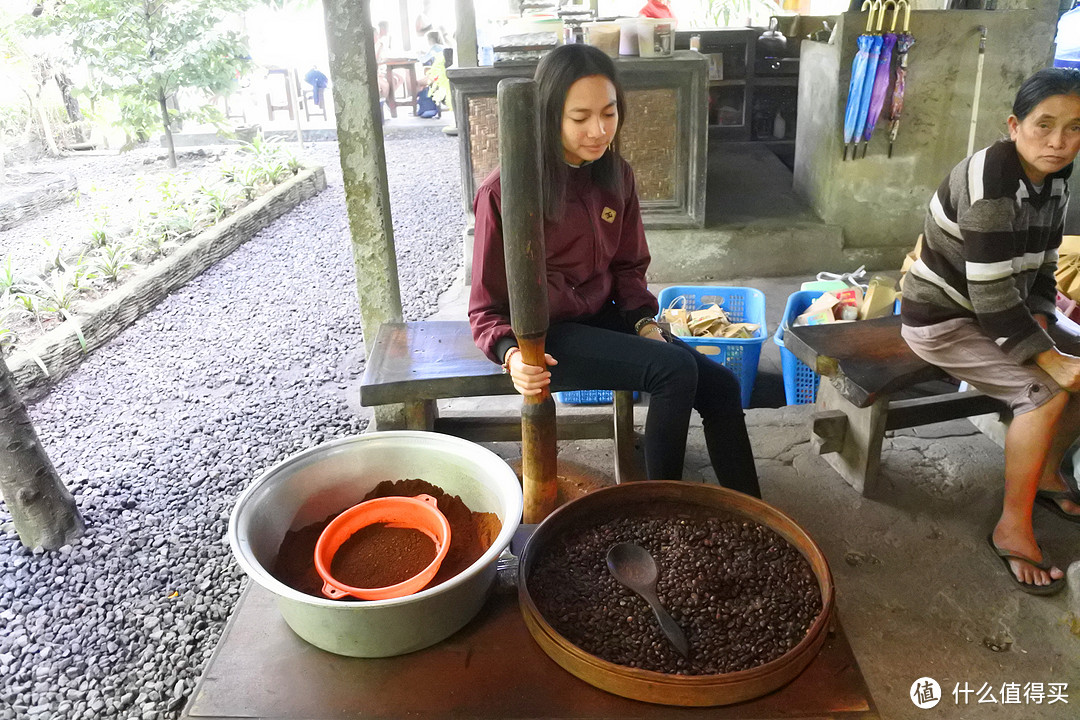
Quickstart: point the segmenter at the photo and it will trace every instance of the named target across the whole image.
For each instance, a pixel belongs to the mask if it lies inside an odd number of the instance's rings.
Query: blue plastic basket
[[[782,319],[773,338],[780,349],[782,370],[786,403],[790,405],[815,403],[820,376],[796,358],[794,354],[785,347],[783,338],[784,328],[789,326],[800,315],[807,310],[812,303],[824,293],[819,289],[793,292],[788,298]]]
[[[614,399],[614,392],[610,390],[577,390],[575,391],[562,391],[553,393],[556,400],[564,404],[581,405],[588,405],[611,404]],[[639,398],[639,393],[634,391],[633,400],[636,402]]]
[[[792,352],[786,349],[783,338],[785,327],[790,327],[797,317],[807,310],[812,303],[825,292],[820,290],[807,290],[794,292],[788,298],[782,319],[773,337],[775,343],[780,347],[786,404],[793,405],[815,403],[820,376],[796,358]],[[899,298],[894,304],[894,314],[898,314],[900,310]]]
[[[660,313],[666,308],[675,307],[690,310],[702,309],[712,304],[718,304],[733,322],[755,323],[760,327],[752,338],[738,339],[694,337],[679,338],[712,360],[723,365],[733,372],[740,381],[742,407],[748,407],[756,377],[761,348],[768,336],[766,323],[765,296],[761,291],[751,288],[708,286],[671,286],[662,290],[659,296]]]

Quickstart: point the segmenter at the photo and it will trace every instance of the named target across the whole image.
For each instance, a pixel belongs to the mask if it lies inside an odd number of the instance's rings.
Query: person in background
[[[400,84],[400,80],[393,74],[388,74],[384,61],[390,56],[391,48],[390,25],[388,21],[383,20],[378,22],[377,26],[374,30],[375,50],[375,56],[377,64],[377,79],[380,98],[386,98],[391,91],[391,81],[393,84],[393,89],[395,93]]]
[[[439,32],[434,30],[427,33],[426,39],[429,47],[427,53],[419,60],[424,67],[424,74],[422,85],[417,94],[416,103],[416,112],[417,116],[428,119],[436,119],[441,118],[441,108],[431,96],[430,87],[433,78],[431,73],[432,65],[438,58],[443,58],[444,47],[441,43],[441,38]]]
[[[676,19],[668,0],[648,0],[639,12],[639,16],[661,19]]]
[[[326,75],[320,71],[316,65],[312,65],[311,69],[305,74],[304,78],[306,83],[312,86],[312,100],[316,106],[322,107],[322,93],[328,86],[328,79]]]
[[[438,56],[442,55],[445,48],[439,31],[431,31],[426,34],[426,39],[428,46],[427,52],[421,57],[420,61],[423,66],[430,66]]]
[[[1014,413],[1005,438],[1003,512],[986,541],[1018,587],[1026,593],[1045,595],[1060,591],[1065,585],[1062,570],[1045,561],[1031,522],[1034,503],[1068,521],[1080,524],[1080,492],[1059,472],[1064,454],[1080,432],[1080,358],[1062,351],[1069,341],[1055,329],[1056,266],[1068,193],[1067,182],[1080,146],[1080,69],[1050,68],[1036,72],[1021,85],[1007,121],[1010,136],[958,163],[932,197],[924,226],[924,245],[905,282],[902,306],[902,335],[917,355],[988,395],[1007,402]]]
[[[414,22],[414,27],[415,33],[418,38],[425,38],[429,32],[435,30],[431,9],[431,0],[423,0],[421,12],[417,16]]]
[[[549,385],[554,389],[638,390],[650,393],[644,440],[647,478],[681,480],[691,411],[696,409],[701,416],[708,453],[719,484],[760,498],[760,489],[735,374],[664,331],[653,319],[658,310],[657,300],[648,290],[645,275],[650,261],[632,169],[618,152],[617,134],[625,115],[625,99],[611,59],[597,48],[579,43],[555,47],[540,60],[535,74],[539,98],[540,167],[549,323],[546,339],[546,368],[524,363],[510,323],[509,295],[504,260],[499,169],[494,170],[479,187],[474,201],[475,237],[469,315],[475,344],[494,362],[501,363],[522,396],[536,395]]]

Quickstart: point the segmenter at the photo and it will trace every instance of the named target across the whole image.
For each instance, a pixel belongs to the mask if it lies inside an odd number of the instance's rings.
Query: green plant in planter
[[[89,229],[91,246],[95,248],[99,248],[104,246],[109,242],[110,238],[108,227],[108,216],[104,212],[103,214],[94,216],[89,225]]]
[[[159,218],[154,218],[141,226],[135,241],[138,247],[145,250],[151,259],[162,257],[174,248],[175,244],[170,237],[165,223]]]
[[[189,203],[182,206],[172,208],[160,218],[164,235],[167,242],[183,241],[197,234],[203,229],[204,223],[201,209],[195,204]]]
[[[293,175],[297,175],[303,167],[303,161],[293,153],[288,153],[286,164],[287,168]]]
[[[182,194],[182,188],[175,176],[170,175],[166,175],[161,181],[158,186],[158,191],[161,197],[163,206],[170,206],[175,205],[180,201]]]
[[[6,295],[10,292],[16,292],[19,288],[19,278],[14,266],[12,257],[9,254],[2,265],[0,265],[0,295]],[[7,307],[6,303],[3,307]]]
[[[235,193],[229,186],[216,183],[210,184],[203,182],[197,193],[212,215],[214,223],[219,221],[231,211],[235,202]]]
[[[258,185],[261,179],[261,172],[259,168],[253,165],[247,165],[237,169],[235,177],[235,181],[244,200],[249,201],[253,200],[256,194]]]
[[[94,260],[94,265],[98,274],[112,284],[116,284],[119,280],[120,273],[131,267],[134,253],[132,248],[122,243],[113,243],[99,249]]]
[[[14,298],[6,291],[0,294],[0,356],[3,356],[14,345],[18,338],[17,334],[10,326],[10,320],[16,309],[14,302]]]
[[[285,179],[290,173],[288,167],[278,159],[268,159],[258,164],[254,165],[260,182],[270,185],[276,185]]]
[[[255,136],[250,143],[243,143],[240,148],[240,153],[252,156],[255,162],[264,162],[270,159],[276,159],[282,151],[281,145],[260,136]]]
[[[43,273],[62,267],[64,263],[64,248],[62,242],[53,241],[47,238],[41,238],[42,249],[41,256],[43,259]]]
[[[15,305],[18,309],[32,316],[40,329],[43,330],[41,315],[43,311],[41,298],[32,291],[26,291],[15,294],[14,298],[16,302]]]
[[[93,268],[85,252],[74,259],[70,261],[65,262],[61,269],[68,274],[72,289],[78,292],[83,292],[86,288],[86,284],[96,278]]]
[[[58,269],[54,269],[50,274],[48,280],[35,278],[31,283],[34,295],[38,298],[38,307],[42,311],[55,313],[59,318],[66,320],[74,315],[74,304],[80,293],[72,289],[69,274]]]

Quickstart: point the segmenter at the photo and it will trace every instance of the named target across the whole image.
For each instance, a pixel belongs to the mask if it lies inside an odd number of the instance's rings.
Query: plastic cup
[[[637,19],[637,31],[640,57],[663,57],[670,56],[672,52],[674,37],[675,22],[668,18],[663,19],[641,17]]]
[[[436,498],[423,494],[415,497],[384,497],[357,504],[337,516],[321,533],[315,549],[315,567],[324,582],[323,593],[327,598],[338,599],[347,595],[363,600],[382,600],[407,596],[420,591],[433,579],[449,549],[451,533],[447,518],[438,510]],[[363,528],[378,523],[386,523],[389,527],[415,529],[430,537],[436,545],[436,556],[428,566],[415,576],[397,584],[376,588],[359,588],[342,583],[332,576],[330,570],[333,558],[340,547],[354,534]]]
[[[625,56],[635,56],[639,55],[639,49],[637,31],[637,17],[633,18],[623,18],[618,21],[620,31],[619,54]]]
[[[620,24],[613,22],[589,22],[582,25],[586,44],[594,46],[601,50],[610,57],[617,57],[620,53]]]

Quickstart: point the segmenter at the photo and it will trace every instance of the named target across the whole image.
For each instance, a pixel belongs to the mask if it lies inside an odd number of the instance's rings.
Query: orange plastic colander
[[[451,533],[447,518],[438,510],[436,498],[423,494],[415,497],[383,497],[357,504],[338,515],[322,532],[315,547],[315,566],[324,583],[322,591],[327,598],[338,599],[347,595],[363,600],[381,600],[407,596],[422,590],[435,576],[449,549]],[[330,571],[333,558],[338,550],[350,537],[363,528],[378,523],[386,523],[389,527],[416,529],[431,538],[436,548],[436,554],[431,563],[418,574],[400,583],[379,588],[359,588],[342,583],[333,577]]]

